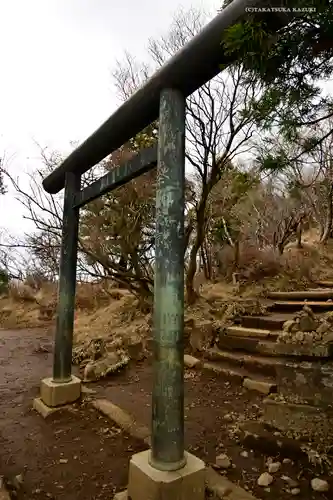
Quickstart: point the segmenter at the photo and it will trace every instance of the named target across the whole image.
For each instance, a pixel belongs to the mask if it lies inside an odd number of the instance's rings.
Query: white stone
[[[231,465],[231,461],[227,455],[225,454],[220,454],[220,455],[216,457],[216,464],[219,468],[226,469],[230,467]]]
[[[299,483],[295,480],[291,478],[288,476],[282,475],[281,478],[283,480],[287,483],[290,488],[294,488],[298,487]]]
[[[314,491],[321,492],[325,492],[329,491],[329,485],[327,481],[319,478],[315,478],[311,480],[311,486]]]
[[[303,342],[304,340],[304,333],[300,331],[297,331],[295,335],[296,340],[299,342]]]
[[[241,452],[240,455],[241,456],[244,458],[248,458],[249,454],[246,450],[245,450]]]
[[[274,462],[269,464],[268,465],[268,472],[272,474],[273,473],[277,473],[281,466],[281,463],[279,462]]]
[[[299,494],[300,493],[300,489],[298,488],[295,488],[291,489],[291,494],[295,496]]]
[[[261,474],[258,479],[257,482],[258,486],[265,487],[267,487],[273,482],[274,478],[268,472],[264,472],[266,473]]]

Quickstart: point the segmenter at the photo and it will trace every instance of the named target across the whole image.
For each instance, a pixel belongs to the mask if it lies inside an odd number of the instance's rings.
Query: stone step
[[[314,406],[302,401],[301,399],[297,402],[290,402],[284,398],[275,400],[270,397],[263,400],[263,422],[279,429],[284,432],[293,431],[297,433],[302,429],[303,437],[305,433],[311,441],[323,439],[332,434],[333,416],[333,412],[331,408],[323,405]]]
[[[233,379],[247,389],[256,391],[267,395],[276,392],[277,388],[276,383],[272,380],[259,375],[252,374],[246,370],[241,368],[237,368],[232,366],[227,362],[222,362],[210,361],[208,362],[204,362],[203,369],[213,372],[217,375],[220,375],[229,379]]]
[[[280,314],[277,313],[273,315],[273,314],[265,316],[241,316],[239,319],[239,323],[241,327],[247,328],[260,329],[273,331],[277,331],[282,330],[284,324],[287,320],[291,320],[294,318],[294,314],[290,313]]]
[[[310,307],[314,312],[322,312],[326,311],[333,310],[333,299],[331,303],[330,301],[324,302],[320,301],[316,302],[310,301],[277,301],[268,307],[270,311],[281,311],[285,312],[290,311],[296,312],[302,309],[306,305]]]
[[[325,301],[329,299],[333,299],[333,290],[329,289],[323,290],[314,289],[312,290],[297,291],[281,292],[282,291],[271,292],[267,294],[267,298],[269,299],[281,301],[301,301],[306,300],[315,302],[318,301]]]
[[[228,378],[234,379],[239,382],[243,380],[246,375],[243,370],[236,367],[231,366],[227,363],[222,363],[215,361],[208,361],[203,363],[203,369],[211,371],[218,375],[224,376]]]
[[[226,334],[229,335],[237,337],[260,338],[276,337],[277,336],[277,332],[272,332],[269,330],[260,329],[254,328],[248,328],[241,326],[231,326],[226,328]]]
[[[333,280],[324,280],[322,281],[317,281],[316,284],[317,285],[320,287],[325,288],[331,288],[333,291]]]
[[[245,370],[249,378],[262,380],[263,377],[272,381],[277,385],[280,394],[289,397],[295,398],[295,395],[310,404],[324,404],[331,403],[332,398],[333,372],[333,361],[329,359],[323,359],[313,358],[313,360],[304,362],[300,357],[287,357],[285,356],[273,357],[256,354],[251,354],[238,351],[230,351],[214,348],[206,351],[205,357],[216,363],[221,363],[235,370]]]
[[[282,458],[288,458],[307,466],[311,464],[307,452],[302,450],[302,441],[281,435],[281,432],[278,432],[278,428],[267,428],[264,422],[248,421],[240,424],[240,441],[244,447],[250,450],[254,450],[261,455],[274,456],[279,456]]]
[[[238,337],[230,335],[220,334],[217,342],[218,348],[222,350],[241,351],[249,353],[255,353],[267,356],[274,356],[297,357],[306,360],[310,360],[320,358],[331,358],[333,354],[333,345],[331,344],[311,346],[307,345],[300,345],[280,343],[272,341],[273,340],[245,337]]]
[[[209,360],[219,362],[226,362],[233,366],[246,369],[246,371],[252,374],[258,374],[263,376],[276,377],[277,369],[279,367],[284,367],[289,360],[286,358],[264,356],[253,354],[249,354],[239,351],[230,351],[213,348],[207,350],[205,354]]]

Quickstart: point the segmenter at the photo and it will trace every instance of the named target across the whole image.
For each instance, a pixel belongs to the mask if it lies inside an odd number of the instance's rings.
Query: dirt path
[[[303,500],[331,498],[332,492],[319,494],[312,491],[310,484],[311,479],[319,475],[331,481],[329,477],[323,476],[320,468],[308,468],[292,462],[282,463],[279,471],[274,476],[274,482],[266,489],[257,485],[257,479],[263,472],[267,472],[267,459],[272,458],[274,462],[283,460],[280,456],[258,454],[247,450],[240,443],[235,432],[239,423],[246,421],[256,421],[260,415],[262,396],[255,392],[248,391],[239,385],[221,377],[217,378],[207,373],[185,371],[185,439],[186,449],[203,459],[207,463],[215,463],[216,456],[222,453],[227,454],[233,465],[224,473],[228,478],[251,492],[258,498],[266,499],[271,498],[282,500],[291,500],[291,488],[283,477],[291,478],[300,490],[297,497]],[[146,363],[133,368],[104,383],[91,385],[97,391],[99,396],[104,397],[128,411],[140,422],[150,427],[151,411],[151,395],[152,367]]]
[[[141,443],[127,436],[103,417],[87,403],[75,405],[71,412],[65,412],[45,421],[31,409],[32,398],[39,393],[40,379],[51,373],[52,354],[35,352],[40,342],[50,342],[52,338],[50,332],[44,331],[0,331],[0,409],[1,413],[0,428],[1,451],[0,456],[0,474],[11,476],[24,473],[24,491],[18,493],[18,500],[34,499],[87,500],[112,497],[113,492],[126,487],[128,460],[132,454],[145,448]],[[250,392],[227,380],[204,374],[195,374],[186,372],[185,412],[186,424],[186,448],[208,462],[214,462],[218,453],[227,453],[234,465],[226,473],[228,478],[251,490],[259,498],[277,498],[287,500],[291,497],[281,476],[286,475],[296,480],[300,472],[299,464],[283,464],[274,482],[267,491],[257,486],[256,482],[259,475],[266,470],[265,463],[268,457],[250,452],[246,457],[242,446],[231,432],[237,423],[245,419],[256,419],[260,413],[261,396]],[[151,368],[148,362],[131,368],[103,383],[90,385],[97,391],[96,397],[105,397],[132,413],[140,423],[150,424]],[[301,469],[303,474],[299,479],[300,491],[298,499],[329,499],[329,494],[314,494],[309,487],[309,480],[315,475],[315,471]]]
[[[59,414],[45,421],[31,409],[32,401],[39,391],[40,380],[51,373],[52,361],[52,354],[34,352],[40,342],[48,342],[52,339],[46,331],[21,330],[23,331],[1,331],[0,366],[0,441],[1,445],[0,462],[0,473],[11,478],[19,474],[24,474],[24,491],[18,493],[18,500],[36,499],[86,500],[104,498],[112,498],[114,491],[123,489],[126,485],[128,460],[133,453],[145,449],[142,443],[130,438],[114,426],[89,405],[83,404],[76,405],[71,413]]]

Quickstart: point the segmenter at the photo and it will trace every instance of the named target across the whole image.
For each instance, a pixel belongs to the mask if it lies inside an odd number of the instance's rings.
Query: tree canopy
[[[273,39],[268,36],[272,32],[271,25],[273,17],[272,12],[263,12],[252,14],[227,30],[222,41],[225,51],[238,57],[238,63],[246,68],[246,78],[256,78],[261,85],[262,95],[260,102],[255,104],[258,120],[267,117],[266,128],[278,127],[286,139],[293,140],[297,137],[302,126],[315,125],[333,115],[333,102],[331,98],[323,94],[320,82],[330,78],[333,71],[333,0],[298,0],[293,3],[293,9],[299,9],[299,12],[284,12],[280,14],[289,17],[289,22],[277,32]],[[308,149],[315,145],[315,141],[306,145]]]

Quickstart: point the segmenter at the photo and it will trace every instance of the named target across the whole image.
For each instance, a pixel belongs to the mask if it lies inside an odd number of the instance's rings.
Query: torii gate
[[[235,0],[224,9],[196,36],[158,71],[55,170],[43,182],[44,190],[54,195],[64,188],[63,226],[53,372],[53,377],[42,380],[40,403],[51,407],[72,403],[81,396],[80,380],[72,375],[72,353],[79,215],[79,209],[89,202],[157,166],[156,227],[153,337],[154,341],[154,365],[152,407],[152,431],[151,450],[133,456],[131,460],[128,495],[132,500],[160,498],[164,495],[204,500],[204,463],[184,450],[184,394],[183,365],[184,289],[184,199],[185,171],[185,98],[212,78],[233,61],[223,53],[222,42],[223,31],[246,16],[246,8],[268,3],[257,0]],[[91,168],[134,136],[157,118],[159,119],[159,145],[141,151],[132,159],[108,173],[86,188],[81,189],[81,176]],[[288,17],[276,11],[268,16],[272,34],[288,22]]]

